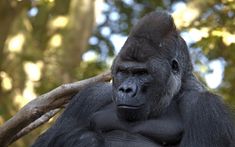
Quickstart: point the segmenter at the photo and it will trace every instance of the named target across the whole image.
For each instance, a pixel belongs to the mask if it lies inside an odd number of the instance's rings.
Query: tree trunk
[[[22,10],[28,6],[29,6],[30,2],[30,1],[27,0],[19,2],[15,1],[7,0],[1,0],[0,3],[0,21],[1,19],[0,28],[0,72],[3,71],[3,67],[4,55],[4,46],[12,25],[17,15],[19,15]],[[2,87],[0,86],[0,99],[1,97],[2,91]],[[1,75],[0,78],[0,83],[1,85],[2,80]]]
[[[65,36],[64,51],[64,53],[61,58],[63,65],[62,67],[64,82],[70,82],[76,80],[76,70],[81,60],[81,56],[84,51],[85,51],[87,46],[88,40],[92,32],[94,24],[94,5],[95,1],[93,0],[75,0],[71,2],[70,7],[70,13],[67,36]]]

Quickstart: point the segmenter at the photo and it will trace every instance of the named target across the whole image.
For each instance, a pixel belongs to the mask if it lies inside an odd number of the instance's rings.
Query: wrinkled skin
[[[171,147],[175,146],[184,147],[233,147],[235,143],[234,140],[234,127],[230,117],[229,112],[218,96],[208,92],[192,74],[192,66],[188,50],[184,41],[179,35],[175,27],[172,17],[165,12],[153,12],[142,18],[139,22],[132,30],[128,38],[114,62],[112,66],[112,74],[113,80],[112,84],[108,83],[101,83],[86,88],[72,98],[70,103],[64,112],[54,125],[38,138],[33,147],[101,147],[160,147],[167,146]]]

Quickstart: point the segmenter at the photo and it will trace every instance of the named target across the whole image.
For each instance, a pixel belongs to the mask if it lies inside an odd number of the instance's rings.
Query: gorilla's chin
[[[123,105],[118,105],[117,108],[118,117],[122,120],[133,122],[134,121],[138,121],[147,119],[147,117],[146,113],[143,113],[147,111],[144,109],[146,109],[144,105],[137,106]]]

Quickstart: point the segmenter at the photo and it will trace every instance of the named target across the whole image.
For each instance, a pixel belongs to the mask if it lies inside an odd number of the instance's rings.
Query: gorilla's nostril
[[[123,94],[126,94],[132,97],[134,97],[136,94],[137,90],[137,86],[134,84],[125,84],[121,85],[118,89],[119,92]]]
[[[120,87],[119,90],[120,92],[127,93],[133,92],[133,89],[129,87]]]
[[[119,91],[124,92],[125,92],[124,88],[122,87],[118,89]]]
[[[127,93],[133,92],[134,91],[130,88],[128,88],[124,91]]]

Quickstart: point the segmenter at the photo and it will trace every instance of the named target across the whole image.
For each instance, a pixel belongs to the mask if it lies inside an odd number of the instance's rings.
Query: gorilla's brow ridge
[[[138,72],[147,71],[147,68],[145,63],[133,64],[133,62],[128,62],[124,64],[120,64],[117,66],[118,70],[127,71]]]

